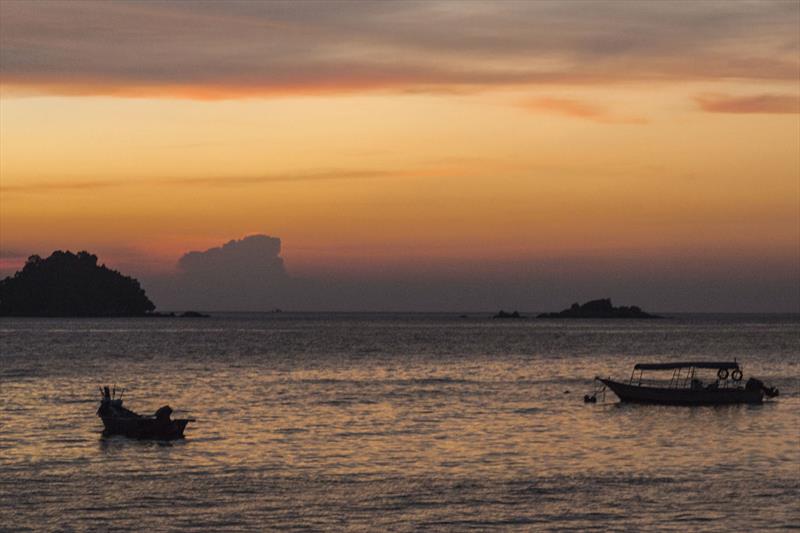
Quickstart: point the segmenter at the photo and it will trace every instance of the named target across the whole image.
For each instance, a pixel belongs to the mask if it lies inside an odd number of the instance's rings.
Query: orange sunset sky
[[[800,311],[800,2],[783,2],[61,2],[0,0],[0,246],[4,273],[15,270],[30,253],[46,255],[55,249],[89,249],[111,266],[141,276],[170,275],[181,255],[256,233],[280,237],[286,268],[291,275],[404,279],[521,280],[546,287],[557,275],[566,289],[552,301],[607,295],[570,292],[563,276],[577,268],[587,287],[621,271],[648,272],[627,295],[653,307],[706,310],[739,302],[738,310]],[[722,280],[720,291],[768,295],[770,300],[705,299],[690,288]]]

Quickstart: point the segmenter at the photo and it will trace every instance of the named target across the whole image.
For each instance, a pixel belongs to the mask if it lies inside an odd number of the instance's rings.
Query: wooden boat
[[[102,419],[104,426],[103,436],[122,435],[130,438],[145,439],[171,440],[184,438],[184,429],[192,419],[171,419],[172,409],[168,406],[161,407],[151,416],[138,414],[124,407],[121,398],[117,398],[116,398],[107,385],[101,389],[101,403],[96,414]]]
[[[758,404],[766,397],[778,396],[778,390],[773,387],[767,387],[759,379],[751,378],[742,386],[743,373],[738,362],[701,362],[653,363],[642,363],[636,364],[627,383],[607,378],[595,377],[615,393],[622,402],[674,405]],[[669,383],[664,380],[649,383],[643,379],[643,371],[673,371]],[[705,385],[699,378],[696,370],[702,369],[716,370],[716,380]]]

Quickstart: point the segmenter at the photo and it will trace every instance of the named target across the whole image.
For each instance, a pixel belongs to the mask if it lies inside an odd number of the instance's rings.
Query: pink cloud
[[[764,94],[748,96],[733,96],[721,94],[708,94],[695,96],[695,101],[704,112],[748,114],[754,113],[775,114],[795,114],[800,113],[800,95],[772,94]]]
[[[643,124],[648,122],[644,117],[623,115],[615,113],[605,107],[580,100],[575,99],[551,97],[543,97],[526,101],[519,104],[524,108],[534,112],[544,112],[557,114],[609,124]]]

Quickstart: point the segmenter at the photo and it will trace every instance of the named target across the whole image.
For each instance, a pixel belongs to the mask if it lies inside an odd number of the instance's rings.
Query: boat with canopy
[[[622,402],[677,405],[754,404],[761,403],[765,397],[776,397],[779,391],[773,387],[768,387],[761,381],[752,377],[742,386],[743,374],[742,369],[738,362],[687,361],[689,362],[650,363],[639,363],[635,365],[628,382],[616,381],[610,378],[595,378],[617,395]],[[645,372],[672,372],[669,381],[665,378],[645,379]],[[701,378],[701,370],[716,370],[716,375],[706,383]]]

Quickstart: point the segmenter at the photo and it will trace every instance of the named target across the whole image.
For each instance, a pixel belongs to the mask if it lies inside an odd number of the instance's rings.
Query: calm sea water
[[[407,530],[695,530],[714,531],[800,528],[800,319],[782,316],[685,316],[655,321],[505,321],[450,315],[283,315],[226,314],[208,319],[0,320],[0,528],[6,530],[120,531]],[[596,405],[581,402],[597,374],[627,377],[634,362],[691,359],[734,360],[743,362],[745,372],[781,389],[779,400],[761,405],[693,408],[619,405],[612,393]],[[180,414],[198,418],[188,427],[186,440],[172,444],[101,438],[101,421],[95,416],[101,383],[124,387],[126,406],[147,413],[168,402]]]

